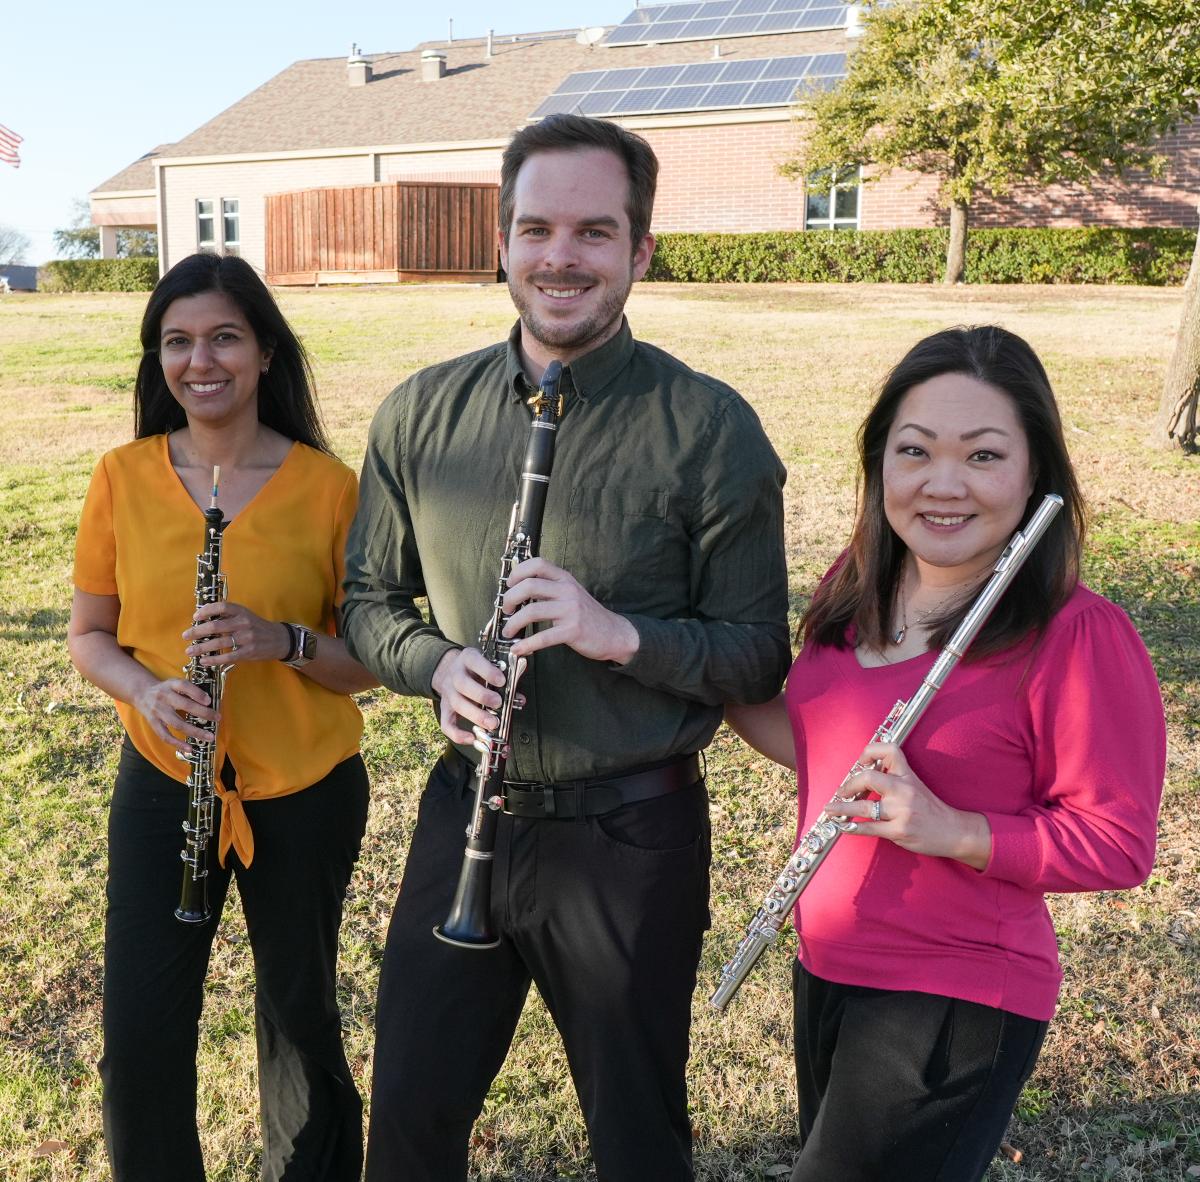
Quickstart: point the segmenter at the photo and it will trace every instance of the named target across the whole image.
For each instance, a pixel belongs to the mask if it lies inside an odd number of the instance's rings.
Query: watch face
[[[305,660],[311,660],[315,655],[317,640],[316,634],[306,629],[301,632],[301,641],[298,655]]]

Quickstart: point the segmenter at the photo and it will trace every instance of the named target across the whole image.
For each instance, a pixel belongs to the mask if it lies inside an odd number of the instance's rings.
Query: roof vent
[[[348,75],[348,82],[351,87],[363,86],[370,82],[372,77],[372,67],[365,57],[363,57],[357,44],[352,44],[350,55],[347,61]]]
[[[423,50],[421,56],[421,62],[422,80],[426,82],[436,81],[444,77],[446,73],[446,54],[437,50]]]

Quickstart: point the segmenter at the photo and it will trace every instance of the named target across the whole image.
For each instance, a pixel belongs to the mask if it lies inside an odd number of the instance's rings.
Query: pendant
[[[901,627],[893,634],[892,641],[894,645],[900,645],[903,641],[907,631],[907,627]]]

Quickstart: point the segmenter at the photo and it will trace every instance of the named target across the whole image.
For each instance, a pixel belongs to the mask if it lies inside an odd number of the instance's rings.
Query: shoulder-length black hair
[[[901,402],[911,388],[943,374],[964,374],[990,385],[1011,399],[1027,440],[1034,486],[1019,523],[1023,526],[1049,491],[1063,497],[1064,507],[1033,550],[974,641],[969,655],[976,658],[999,652],[1041,632],[1077,586],[1086,517],[1077,481],[1067,452],[1057,405],[1045,370],[1031,347],[1021,338],[997,325],[950,328],[919,341],[890,373],[859,430],[859,505],[851,540],[839,566],[819,588],[800,626],[803,640],[845,648],[848,624],[856,625],[857,643],[884,647],[902,574],[906,548],[889,524],[884,511],[883,464],[886,441]],[[970,600],[955,603],[929,622],[931,648],[942,648],[970,606]]]
[[[186,425],[186,415],[167,387],[159,354],[163,316],[174,301],[214,290],[228,296],[246,319],[260,346],[273,351],[268,372],[261,375],[258,384],[258,420],[283,435],[324,452],[331,452],[314,396],[314,381],[306,351],[282,314],[271,293],[253,268],[243,258],[204,252],[185,257],[161,277],[150,296],[141,324],[140,336],[143,352],[135,384],[135,438],[172,431]]]

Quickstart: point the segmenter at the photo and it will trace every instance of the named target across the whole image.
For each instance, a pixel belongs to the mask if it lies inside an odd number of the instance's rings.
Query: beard
[[[633,275],[631,266],[629,276],[621,286],[610,285],[600,303],[576,319],[558,321],[543,317],[534,310],[527,291],[541,282],[563,284],[563,277],[536,273],[518,281],[510,273],[507,277],[508,288],[525,330],[541,345],[547,349],[580,354],[590,345],[601,343],[614,335],[632,287]],[[571,277],[584,285],[594,282],[594,276],[582,273]]]

